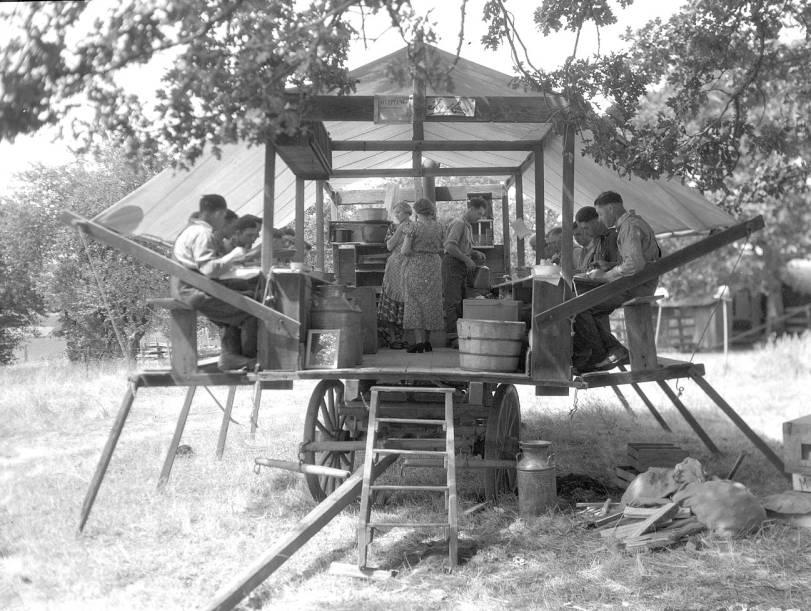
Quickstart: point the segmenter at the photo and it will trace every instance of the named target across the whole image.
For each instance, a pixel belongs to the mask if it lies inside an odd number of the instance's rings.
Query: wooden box
[[[783,423],[783,448],[786,473],[797,473],[811,476],[811,415]]]
[[[322,122],[303,122],[301,127],[295,135],[279,134],[275,141],[276,149],[279,155],[298,178],[311,179],[329,179],[332,169],[332,156],[329,136]]]

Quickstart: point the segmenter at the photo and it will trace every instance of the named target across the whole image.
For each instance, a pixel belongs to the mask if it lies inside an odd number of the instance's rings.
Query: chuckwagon
[[[260,319],[259,368],[251,373],[224,373],[197,361],[194,311],[168,298],[154,301],[169,310],[172,351],[169,370],[139,372],[133,375],[81,511],[80,530],[85,523],[139,386],[186,386],[186,397],[158,484],[166,483],[196,389],[202,386],[230,386],[217,451],[223,451],[236,386],[255,387],[251,427],[255,430],[263,390],[291,388],[295,380],[318,380],[307,407],[300,457],[310,493],[321,504],[297,533],[222,596],[215,607],[227,608],[263,579],[320,526],[358,496],[361,486],[398,458],[439,460],[453,480],[456,466],[478,469],[488,496],[512,489],[521,415],[516,385],[534,386],[536,396],[565,395],[572,390],[611,386],[620,397],[623,384],[637,393],[663,428],[670,428],[638,384],[652,381],[661,387],[706,446],[715,454],[719,450],[666,381],[690,377],[782,473],[784,464],[706,381],[701,364],[663,359],[656,354],[650,299],[633,300],[624,306],[631,361],[630,369],[573,376],[571,369],[571,317],[628,288],[639,285],[763,227],[761,217],[738,224],[695,192],[675,181],[629,180],[577,154],[584,144],[566,117],[566,101],[556,96],[509,88],[510,77],[423,44],[410,56],[405,49],[354,71],[358,89],[352,96],[289,96],[303,123],[297,136],[280,137],[263,148],[225,145],[220,159],[206,158],[188,172],[164,172],[92,221],[65,212],[65,222]],[[425,355],[378,348],[373,334],[359,361],[348,367],[318,367],[307,361],[313,298],[337,276],[348,285],[370,326],[374,323],[377,242],[353,234],[353,221],[339,218],[341,206],[362,204],[389,205],[396,199],[426,197],[435,201],[463,201],[473,193],[488,194],[492,213],[480,235],[497,278],[490,290],[519,303],[527,334],[513,371],[462,368],[458,350],[438,347]],[[144,247],[129,236],[139,236],[171,243],[205,192],[220,192],[237,212],[263,216],[262,269],[268,280],[270,299],[262,303],[247,298]],[[587,205],[603,190],[615,190],[660,233],[712,233],[683,250],[669,254],[636,275],[573,296],[572,222],[575,206]],[[514,273],[527,264],[524,239],[510,232],[511,221],[524,218],[524,197],[534,200],[536,233],[543,236],[546,207],[561,211],[563,235],[559,278]],[[306,201],[315,203],[316,269],[273,267],[272,228],[295,220],[297,246],[294,261],[303,262]],[[360,178],[414,178],[414,188],[358,189],[352,184]],[[404,87],[385,78],[389,65],[406,66],[414,60],[413,82]],[[437,177],[487,176],[487,185],[436,185]],[[363,470],[355,459],[361,450],[367,455]],[[455,491],[443,488],[453,506]],[[332,253],[331,275],[324,271]],[[427,434],[440,426],[445,434]]]

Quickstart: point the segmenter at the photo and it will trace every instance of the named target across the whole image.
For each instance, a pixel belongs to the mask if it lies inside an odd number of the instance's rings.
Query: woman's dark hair
[[[421,198],[415,202],[413,208],[415,212],[424,216],[436,216],[436,210],[435,206],[429,199],[425,198]]]
[[[202,196],[199,202],[199,212],[215,212],[222,209],[227,209],[227,204],[225,198],[218,194],[207,194]]]

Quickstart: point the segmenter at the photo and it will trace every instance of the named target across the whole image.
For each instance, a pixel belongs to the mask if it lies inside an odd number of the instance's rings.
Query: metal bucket
[[[555,506],[557,501],[554,456],[551,450],[551,442],[538,440],[519,442],[520,450],[517,466],[517,477],[519,512],[521,516],[539,516]]]
[[[460,368],[468,370],[506,372],[512,372],[518,369],[520,355],[526,332],[526,325],[522,322],[510,322],[485,320],[457,319]]]
[[[310,315],[310,329],[340,329],[338,368],[350,367],[360,364],[362,357],[362,332],[361,309],[346,298],[344,285],[320,285],[314,292]]]

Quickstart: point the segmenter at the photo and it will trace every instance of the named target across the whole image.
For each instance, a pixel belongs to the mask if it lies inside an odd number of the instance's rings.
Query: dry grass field
[[[195,454],[178,458],[168,486],[160,494],[154,487],[182,401],[181,389],[141,389],[83,535],[75,534],[80,506],[125,387],[125,372],[118,366],[87,367],[45,362],[0,369],[0,609],[163,610],[200,608],[315,506],[299,476],[279,471],[253,472],[253,459],[259,455],[295,460],[312,383],[297,383],[293,391],[266,391],[256,439],[249,437],[250,389],[239,389],[225,457],[220,462],[213,456],[222,412],[206,393],[198,393],[183,438]],[[332,561],[354,563],[357,504],[344,511],[241,604],[249,609],[614,609],[811,609],[811,531],[771,522],[750,538],[728,541],[704,534],[670,550],[630,554],[618,549],[578,522],[569,502],[539,519],[521,520],[514,496],[503,501],[462,519],[463,564],[449,575],[444,569],[445,547],[407,530],[392,531],[372,544],[372,564],[400,571],[395,579],[371,582],[335,576],[326,571]],[[610,391],[579,392],[576,398],[535,398],[531,388],[520,388],[524,439],[546,439],[554,442],[559,475],[579,472],[610,483],[614,465],[622,464],[628,441],[672,441],[686,448],[715,474],[725,475],[740,452],[748,452],[737,477],[759,495],[786,489],[788,484],[691,382],[682,380],[683,400],[725,453],[713,459],[654,384],[644,386],[675,431],[672,435],[662,431],[638,399],[629,396],[635,415],[626,414]],[[732,353],[726,365],[721,354],[698,355],[696,360],[707,365],[707,378],[745,419],[779,451],[782,422],[811,412],[805,393],[811,385],[811,337],[776,342],[756,351]],[[380,509],[394,521],[423,516],[431,503],[395,497]],[[460,495],[461,509],[477,503],[475,478],[468,478]],[[212,389],[221,399],[226,389]]]

